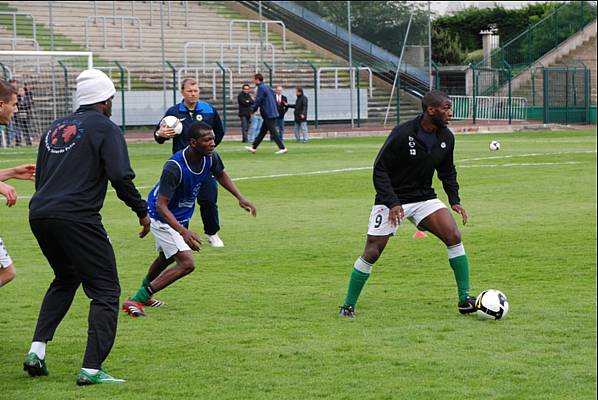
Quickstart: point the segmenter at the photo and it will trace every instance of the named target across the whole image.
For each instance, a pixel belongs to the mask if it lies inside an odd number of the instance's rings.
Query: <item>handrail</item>
[[[247,43],[251,43],[251,38],[250,25],[256,23],[265,25],[265,42],[269,42],[268,25],[273,24],[279,25],[282,27],[283,45],[283,50],[286,51],[286,26],[283,21],[279,20],[265,20],[239,19],[229,21],[229,42],[232,42],[233,30],[233,24],[247,24]]]
[[[16,12],[11,12],[1,11],[0,15],[12,15],[12,29],[13,39],[17,39],[17,22],[16,20],[17,16],[23,16],[31,18],[32,22],[32,36],[33,40],[37,40],[37,33],[36,20],[34,16],[30,13]]]
[[[373,87],[372,70],[368,67],[319,67],[317,71],[317,86],[320,90],[321,82],[321,72],[334,71],[335,75],[335,89],[338,89],[338,71],[348,71],[350,70],[355,71],[355,70],[362,71],[367,71],[369,76],[369,97],[373,97]],[[355,74],[353,73],[350,79],[354,79]]]
[[[93,68],[93,53],[88,51],[6,51],[0,50],[0,55],[34,56],[85,56],[88,60],[88,64],[87,68],[89,69]]]
[[[188,66],[186,67],[182,67],[177,70],[178,79],[177,86],[180,87],[183,77],[184,72],[194,71],[195,78],[199,83],[199,75],[201,70],[202,75],[206,74],[205,68],[201,66]],[[212,100],[217,100],[216,83],[216,72],[220,72],[222,76],[222,68],[213,66],[206,69],[211,70],[212,76]],[[231,69],[227,66],[223,66],[224,70],[226,70],[230,77],[229,93],[230,97],[231,102],[233,98],[234,83],[233,78],[233,73]]]
[[[16,37],[18,38],[10,37],[0,37],[0,41],[10,41],[11,43],[11,48],[12,50],[16,50],[17,43],[20,42],[29,42],[33,44],[33,48],[37,49],[36,50],[40,48],[39,43],[34,39],[24,38]]]
[[[201,47],[202,51],[201,61],[201,65],[204,66],[204,70],[205,72],[206,58],[206,48],[216,48],[220,50],[220,63],[224,65],[224,48],[227,47],[231,48],[236,46],[237,50],[237,69],[240,74],[242,65],[241,58],[241,47],[253,47],[255,50],[255,69],[257,73],[259,70],[259,50],[260,44],[258,43],[253,44],[243,43],[210,42],[186,42],[184,46],[184,66],[187,67],[189,63],[188,60],[189,57],[188,52],[189,48],[194,46]],[[271,59],[272,67],[274,70],[275,62],[275,47],[270,43],[263,43],[263,46],[271,49]]]
[[[117,66],[97,66],[94,68],[102,70],[106,70],[109,78],[112,79],[112,71],[115,70],[119,70],[121,73],[121,69],[125,71],[127,76],[127,80],[126,85],[128,91],[132,91],[131,76],[130,69],[125,65],[118,63]],[[118,61],[114,61],[115,65]]]
[[[527,56],[524,63],[515,63],[510,59],[511,64],[527,65],[528,68],[535,63],[536,59],[542,56],[560,45],[566,38],[559,41],[559,34],[558,17],[560,13],[564,12],[569,7],[579,7],[583,17],[584,1],[571,1],[562,3],[547,15],[540,20],[533,24],[503,45],[493,50],[487,59],[485,58],[476,64],[476,68],[485,65],[490,65],[495,57],[500,56],[502,60],[498,60],[499,64],[506,59],[506,55],[511,49],[517,45],[518,41],[526,40],[526,44],[520,47],[527,49]],[[532,41],[535,32],[546,24],[551,22],[553,19],[555,26],[551,30],[554,35],[554,40],[552,47],[541,50],[542,54],[538,57],[531,59],[531,53],[533,48]],[[569,28],[574,27],[574,30],[569,37],[583,29],[587,25],[583,22],[583,18],[579,19],[575,18],[566,25]],[[594,15],[594,19],[597,17]]]
[[[94,24],[96,24],[99,18],[102,22],[103,48],[107,48],[107,35],[106,20],[112,20],[115,24],[118,19],[121,23],[120,29],[121,37],[121,48],[124,49],[125,47],[125,35],[124,22],[125,20],[130,21],[137,26],[138,30],[138,48],[143,48],[143,41],[142,28],[140,19],[136,17],[124,16],[87,16],[85,22],[85,47],[89,49],[89,27],[90,21],[94,20]]]

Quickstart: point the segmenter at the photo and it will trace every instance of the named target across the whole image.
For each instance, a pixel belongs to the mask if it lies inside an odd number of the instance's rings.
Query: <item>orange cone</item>
[[[417,229],[413,236],[414,240],[415,239],[427,238],[428,236],[425,232],[418,230]]]

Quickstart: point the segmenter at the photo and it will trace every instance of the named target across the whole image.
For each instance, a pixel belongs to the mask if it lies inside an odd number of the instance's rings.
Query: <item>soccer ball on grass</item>
[[[492,151],[496,151],[500,150],[501,146],[500,142],[496,141],[491,141],[489,145],[489,150]]]
[[[482,292],[476,299],[475,306],[478,316],[483,319],[491,319],[498,320],[504,318],[507,314],[509,310],[509,304],[505,295],[501,292],[495,289],[490,289]]]

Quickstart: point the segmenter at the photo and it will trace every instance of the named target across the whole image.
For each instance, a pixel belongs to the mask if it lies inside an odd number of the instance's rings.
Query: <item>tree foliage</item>
[[[352,32],[396,55],[400,54],[410,14],[415,13],[408,39],[408,44],[427,44],[427,11],[418,3],[403,1],[351,1]],[[347,29],[347,1],[298,1],[297,3],[319,15],[342,28]]]

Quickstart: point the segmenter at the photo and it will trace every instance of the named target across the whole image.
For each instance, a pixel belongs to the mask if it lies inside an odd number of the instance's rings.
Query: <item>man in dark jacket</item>
[[[77,79],[77,101],[79,108],[75,113],[55,120],[40,140],[36,170],[36,191],[30,202],[30,227],[55,275],[42,303],[31,347],[23,366],[30,376],[48,375],[45,357],[46,343],[52,339],[57,328],[69,309],[78,288],[82,283],[86,295],[91,299],[88,321],[88,340],[82,366],[76,381],[78,385],[125,382],[108,375],[101,367],[107,357],[115,340],[120,290],[113,247],[101,222],[100,216],[109,181],[117,195],[136,215],[143,228],[138,236],[143,237],[149,232],[150,226],[146,202],[142,199],[133,182],[135,175],[131,167],[126,144],[122,132],[110,119],[115,88],[111,80],[102,71],[91,69],[82,72]]]
[[[308,100],[306,96],[305,96],[301,87],[297,87],[296,92],[296,104],[287,106],[290,108],[294,108],[294,119],[295,123],[294,126],[296,141],[299,142],[307,143],[308,139],[307,117],[308,107]]]
[[[264,138],[267,132],[269,132],[272,138],[276,143],[280,149],[274,154],[283,154],[288,151],[280,139],[277,131],[276,124],[279,114],[276,105],[275,95],[271,88],[263,82],[263,76],[259,73],[254,75],[254,83],[257,87],[257,92],[255,101],[251,109],[253,114],[259,107],[262,118],[264,121],[257,137],[250,148],[248,145],[245,149],[255,154],[258,147]]]
[[[373,179],[376,192],[375,204],[372,209],[364,253],[355,261],[345,301],[339,312],[341,316],[353,318],[355,305],[362,289],[370,275],[373,265],[379,258],[391,236],[395,234],[404,219],[408,219],[418,228],[429,231],[441,240],[447,247],[449,263],[454,273],[458,291],[458,310],[462,314],[475,312],[475,298],[469,295],[470,282],[469,278],[468,259],[461,241],[461,235],[453,217],[445,205],[437,197],[432,186],[433,175],[436,171],[447,195],[452,210],[461,215],[464,225],[467,221],[467,213],[460,203],[456,169],[453,162],[454,136],[447,126],[452,114],[452,106],[450,98],[444,93],[439,91],[432,91],[424,96],[422,103],[423,114],[393,129],[375,160]]]
[[[284,118],[286,113],[288,109],[288,102],[287,97],[283,95],[283,88],[280,84],[276,88],[276,104],[278,112],[278,121],[277,119],[279,138],[284,142],[284,133],[285,127]]]
[[[239,106],[238,114],[241,120],[242,140],[243,144],[248,142],[248,131],[250,123],[251,117],[251,107],[253,104],[253,100],[250,94],[250,87],[248,84],[244,84],[241,91],[238,96],[238,108]]]

